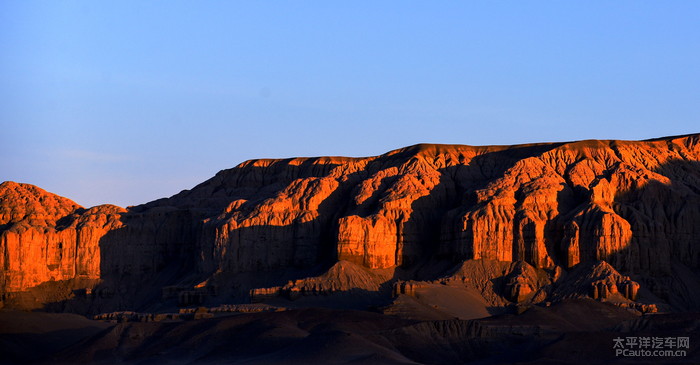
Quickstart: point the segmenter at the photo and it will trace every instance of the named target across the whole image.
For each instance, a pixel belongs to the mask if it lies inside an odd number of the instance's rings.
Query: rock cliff
[[[313,267],[343,260],[370,269],[413,268],[432,260],[458,262],[471,259],[525,262],[538,270],[569,269],[581,263],[605,261],[620,272],[660,277],[671,276],[676,265],[692,271],[700,268],[700,134],[643,141],[587,141],[509,146],[417,145],[366,158],[335,157],[251,160],[224,171],[194,188],[170,197],[127,209],[106,205],[86,209],[31,185],[6,182],[0,185],[0,292],[5,296],[50,282],[81,278],[111,283],[111,290],[126,294],[134,281],[159,279],[161,285],[176,284],[184,278],[201,281],[217,275]],[[523,298],[533,289],[522,274],[513,275],[512,298]]]

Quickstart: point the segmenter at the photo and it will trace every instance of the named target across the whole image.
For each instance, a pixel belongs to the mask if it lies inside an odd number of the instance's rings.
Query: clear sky
[[[420,142],[483,145],[590,139],[640,139],[700,132],[700,1],[280,1],[0,1],[0,179],[34,184],[87,206],[101,204],[134,205],[177,193],[250,158],[334,155],[369,156]]]

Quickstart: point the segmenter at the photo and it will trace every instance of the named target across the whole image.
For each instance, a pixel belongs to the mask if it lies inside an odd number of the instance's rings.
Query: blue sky
[[[174,194],[250,158],[333,155],[370,156],[420,142],[483,145],[590,139],[639,139],[700,132],[700,3],[688,1],[469,1],[459,2],[367,1],[351,2],[267,1],[263,2],[195,1],[2,1],[0,7],[0,179],[34,184],[87,206],[107,203],[128,206]]]

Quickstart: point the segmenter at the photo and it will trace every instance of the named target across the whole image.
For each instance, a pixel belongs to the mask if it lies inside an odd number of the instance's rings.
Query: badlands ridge
[[[31,185],[9,182],[0,184],[0,293],[3,305],[9,308],[35,308],[93,314],[123,310],[155,312],[164,308],[239,303],[303,303],[304,298],[337,296],[354,307],[381,306],[388,312],[412,311],[416,317],[479,317],[513,305],[551,302],[576,297],[590,297],[642,312],[700,310],[700,134],[643,141],[588,141],[507,146],[417,145],[366,158],[331,157],[251,160],[219,173],[197,186],[171,197],[128,208],[106,205],[87,208]],[[432,290],[454,290],[463,302],[479,303],[478,308],[468,314],[446,305],[420,303],[420,293]],[[431,307],[417,314],[416,307]]]

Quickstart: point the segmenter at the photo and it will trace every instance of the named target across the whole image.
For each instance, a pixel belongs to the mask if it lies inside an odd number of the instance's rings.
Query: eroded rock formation
[[[162,276],[160,286],[176,285],[181,278],[196,273],[199,282],[217,274],[276,270],[290,267],[301,268],[342,260],[371,269],[409,267],[430,260],[470,260],[523,261],[537,269],[571,268],[579,264],[605,260],[621,272],[668,276],[675,264],[697,269],[700,265],[700,134],[646,141],[589,141],[511,146],[418,145],[367,158],[330,157],[248,161],[222,172],[196,187],[174,196],[127,209],[107,205],[84,209],[73,202],[30,185],[7,182],[0,185],[0,293],[19,292],[47,282],[84,278],[109,282],[116,293],[128,294],[130,282]],[[527,267],[511,277],[509,296],[515,301],[523,300],[535,291]],[[615,287],[629,297],[637,295],[635,285],[616,283]]]

